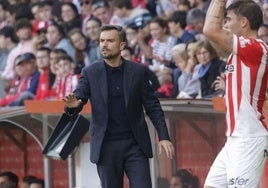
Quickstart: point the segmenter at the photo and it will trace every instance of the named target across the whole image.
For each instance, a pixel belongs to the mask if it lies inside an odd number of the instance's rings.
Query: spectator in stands
[[[74,60],[75,58],[75,50],[74,48],[67,38],[65,38],[65,34],[63,29],[60,25],[55,22],[53,22],[48,26],[46,36],[47,42],[48,43],[43,46],[50,48],[51,50],[56,49],[64,49]]]
[[[56,75],[58,70],[58,63],[59,57],[63,56],[63,55],[68,53],[63,49],[59,48],[61,49],[57,49],[51,50],[50,55],[50,69],[52,73]]]
[[[44,188],[45,186],[44,180],[39,178],[35,178],[36,179],[32,179],[30,182],[30,187],[28,188]]]
[[[38,49],[36,53],[36,59],[37,67],[40,73],[38,85],[37,90],[35,97],[36,100],[48,100],[54,97],[55,93],[51,91],[52,89],[53,83],[49,81],[51,80],[50,75],[51,77],[53,73],[51,73],[50,68],[50,56],[49,58],[50,52],[51,51],[49,48],[43,47],[39,49]]]
[[[38,2],[38,8],[40,20],[43,21],[47,22],[53,20],[53,18],[52,9],[54,4],[53,1],[49,0],[46,0]]]
[[[34,17],[31,11],[31,7],[30,7],[29,3],[20,2],[16,4],[18,6],[15,13],[15,21],[22,19],[26,19],[30,21],[31,21],[35,18]]]
[[[17,188],[19,180],[18,176],[14,173],[10,171],[4,171],[6,172],[1,172],[0,175],[0,184],[5,183],[3,182],[8,182],[13,184],[15,187],[16,188]]]
[[[1,29],[6,26],[8,25],[7,12],[6,14],[8,6],[8,2],[5,0],[1,0],[0,3],[0,29]]]
[[[199,9],[205,12],[206,14],[210,1],[211,0],[195,0],[195,6],[194,7]]]
[[[195,63],[191,62],[193,61],[188,61],[187,48],[187,46],[184,42],[173,47],[171,51],[172,56],[175,63],[178,68],[177,70],[180,71],[180,74],[172,74],[177,77],[173,77],[174,83],[173,97],[178,98],[195,98],[198,94],[200,90],[200,83],[198,75],[198,68]]]
[[[86,24],[88,20],[89,19],[93,16],[92,13],[92,9],[91,4],[92,6],[91,1],[93,0],[79,0],[80,5],[81,9],[82,25],[82,30],[85,35],[86,35]]]
[[[170,182],[170,188],[198,188],[200,187],[199,178],[191,173],[189,170],[185,169],[180,169],[171,177]]]
[[[196,47],[197,42],[189,42],[191,43],[187,43],[186,49],[188,58],[188,61],[193,61],[190,63],[194,64],[197,64],[198,63],[196,59],[195,53]]]
[[[74,28],[82,28],[82,20],[78,12],[78,10],[76,6],[72,3],[70,2],[66,2],[62,4],[61,9],[61,16],[63,23],[63,28],[66,35],[70,30],[72,30]]]
[[[157,90],[156,92],[156,96],[159,98],[170,98],[172,95],[173,86],[172,79],[172,74],[168,73],[161,73],[157,75],[157,76],[160,86]]]
[[[263,40],[267,45],[268,43],[268,24],[263,24],[258,30],[258,37]]]
[[[158,16],[165,19],[169,18],[176,9],[176,5],[175,7],[171,0],[167,0],[160,0],[156,1],[158,2],[156,6],[156,11]]]
[[[220,76],[219,68],[224,62],[221,60],[219,58],[216,51],[207,39],[203,41],[199,41],[196,45],[196,48],[195,55],[199,64],[197,66],[199,70],[199,79],[201,83],[201,97],[204,98],[210,98],[218,95],[214,87],[213,89],[213,82],[216,80],[217,76]]]
[[[133,61],[133,51],[131,47],[127,46],[125,46],[123,50],[121,52],[121,56],[125,59],[129,61]]]
[[[178,2],[178,4],[176,6],[178,11],[182,11],[189,12],[190,8],[191,10],[191,5],[189,1],[187,0],[177,0]]]
[[[86,23],[86,35],[89,40],[89,60],[90,64],[91,64],[98,60],[102,58],[99,47],[99,36],[101,25],[102,25],[100,20],[97,18],[92,16]]]
[[[170,34],[176,38],[177,39],[176,44],[183,43],[187,43],[195,41],[195,36],[187,31],[188,30],[185,30],[187,24],[186,23],[186,19],[187,13],[183,11],[175,11],[171,16],[169,20],[168,21],[168,25]]]
[[[42,47],[47,43],[47,39],[46,36],[47,30],[49,23],[46,21],[38,21],[37,23],[36,21],[33,29],[33,43],[32,52],[35,53],[36,53],[37,49],[41,48]]]
[[[198,8],[192,8],[187,14],[186,21],[187,25],[186,30],[187,30],[192,34],[195,36],[196,40],[204,40],[205,38],[205,36],[203,34],[203,28],[205,19],[205,15],[206,15],[204,11],[203,11]]]
[[[89,60],[89,53],[90,51],[89,42],[88,40],[80,28],[75,28],[68,32],[68,37],[75,49],[75,53],[74,66],[75,64],[74,74],[80,74],[83,67],[84,67],[90,64],[91,63]]]
[[[153,57],[152,63],[149,67],[152,71],[156,73],[156,75],[161,74],[165,72],[172,72],[170,68],[168,68],[170,65],[171,59],[171,55],[170,51],[173,46],[174,46],[176,41],[175,38],[170,35],[169,36],[167,22],[164,20],[158,17],[157,17],[150,21],[150,32],[153,40],[151,44]]]
[[[40,20],[39,4],[38,2],[33,2],[35,3],[31,3],[30,6],[31,12],[33,16],[34,20]]]
[[[266,2],[262,5],[263,19],[264,24],[268,24],[268,3]]]
[[[57,95],[57,99],[60,100],[66,96],[72,93],[76,86],[78,82],[79,77],[76,73],[76,75],[73,74],[73,62],[72,58],[68,55],[64,55],[60,57],[59,56],[58,65],[58,73],[60,76],[60,80],[58,84],[60,85],[56,86],[58,88]]]
[[[9,26],[6,26],[0,30],[0,73],[1,75],[6,66],[7,59],[8,55],[12,49],[16,46],[17,40],[17,39],[15,36],[14,30],[13,28]],[[4,96],[6,92],[5,92],[8,85],[8,81],[4,80],[5,79],[0,78],[0,98]]]
[[[51,99],[56,99],[57,97],[56,95],[59,91],[59,84],[61,77],[60,70],[59,72],[58,62],[60,57],[67,54],[65,50],[61,49],[55,49],[50,52],[50,71],[51,73],[49,77],[49,85],[52,85],[51,91],[51,95],[54,95],[54,97],[51,96]]]
[[[6,96],[5,97],[0,99],[0,106],[20,106],[24,105],[24,100],[29,99],[33,99],[37,89],[39,78],[39,73],[36,67],[36,60],[35,56],[31,53],[24,53],[26,54],[19,55],[15,60],[15,72],[16,70],[17,77],[12,80],[11,81],[9,90]]]
[[[11,50],[8,56],[6,65],[5,69],[1,75],[3,79],[9,80],[13,78],[14,78],[15,74],[14,67],[14,61],[17,56],[27,52],[31,52],[33,43],[32,40],[32,26],[30,21],[26,19],[21,19],[16,22],[14,28],[16,35],[19,41],[17,46]]]
[[[135,18],[143,14],[149,13],[150,12],[146,9],[138,7],[134,8],[133,9],[132,3],[131,1],[119,0],[115,0],[113,1],[113,5],[114,15],[115,15],[120,18],[119,24],[118,22],[117,25],[123,25],[125,26]]]
[[[150,44],[153,39],[150,33],[150,22],[152,18],[152,15],[150,14],[145,14],[138,17],[136,18],[134,22],[138,30],[137,40],[138,48],[137,52],[135,51],[134,50],[135,55],[135,59],[139,62],[148,66],[150,63],[151,65],[152,57],[152,48]]]
[[[106,0],[92,0],[92,10],[93,16],[97,17],[101,22],[103,26],[104,25],[109,24],[112,16],[113,14],[109,4]],[[114,24],[116,24],[115,22]]]
[[[21,188],[30,188],[31,179],[32,180],[37,178],[35,176],[27,175],[28,176],[24,176],[22,179],[21,186]]]
[[[7,25],[10,26],[14,26],[15,24],[15,13],[18,7],[16,4],[10,4],[7,8],[6,13],[7,21]]]

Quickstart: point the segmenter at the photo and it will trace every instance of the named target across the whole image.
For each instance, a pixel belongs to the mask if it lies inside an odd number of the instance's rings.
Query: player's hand
[[[69,94],[69,95],[62,99],[65,103],[65,105],[69,108],[74,108],[78,107],[81,103],[82,102],[80,98],[79,101],[75,96],[74,94]]]
[[[163,148],[168,158],[171,159],[173,158],[175,151],[174,153],[174,148],[172,144],[169,140],[161,140],[158,144],[159,156],[162,152],[162,148]]]

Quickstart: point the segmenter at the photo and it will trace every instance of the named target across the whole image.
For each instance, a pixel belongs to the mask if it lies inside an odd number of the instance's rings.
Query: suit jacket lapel
[[[97,77],[96,84],[98,84],[100,88],[101,94],[105,103],[107,104],[108,98],[108,88],[107,79],[107,75],[104,62],[98,62],[102,64],[102,66],[99,66],[97,70]]]

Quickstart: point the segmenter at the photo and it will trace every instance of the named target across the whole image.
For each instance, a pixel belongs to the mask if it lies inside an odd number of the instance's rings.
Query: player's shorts
[[[266,159],[268,158],[268,136],[264,137],[256,137],[248,138],[232,137],[228,137],[225,145],[220,152],[213,163],[208,174],[205,182],[205,186],[208,186],[218,188],[258,188],[259,186]]]

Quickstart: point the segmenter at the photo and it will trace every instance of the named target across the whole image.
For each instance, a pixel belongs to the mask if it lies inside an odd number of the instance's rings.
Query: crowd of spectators
[[[209,99],[214,96],[224,96],[224,70],[225,62],[228,56],[220,47],[216,46],[206,39],[202,32],[206,13],[210,0],[136,0],[130,1],[120,0],[0,0],[0,106],[22,106],[25,99],[46,100],[59,100],[70,93],[75,87],[79,78],[82,68],[101,60],[101,54],[99,50],[99,33],[101,25],[112,24],[123,25],[127,35],[127,43],[125,48],[122,52],[122,56],[135,62],[144,64],[148,69],[151,84],[159,98],[168,98],[187,99],[204,98]],[[260,38],[268,43],[268,4],[259,4],[263,6],[264,18],[264,23],[259,32]]]

